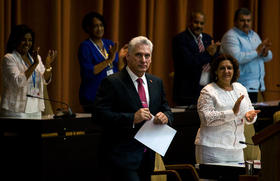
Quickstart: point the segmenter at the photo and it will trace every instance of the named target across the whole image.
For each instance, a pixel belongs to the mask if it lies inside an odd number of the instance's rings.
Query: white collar
[[[195,40],[196,42],[198,37],[196,37],[193,33],[189,27],[188,30],[194,38]],[[199,36],[201,39],[201,41],[203,36],[201,32]]]
[[[135,75],[127,65],[126,68],[126,69],[129,75],[133,82],[134,82],[139,78],[141,78],[142,79],[144,84],[146,84],[147,80],[146,82],[145,72],[142,77],[138,77],[136,74]]]

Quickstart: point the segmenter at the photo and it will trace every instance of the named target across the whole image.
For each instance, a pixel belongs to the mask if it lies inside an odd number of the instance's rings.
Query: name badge
[[[113,70],[114,69],[110,69],[108,70],[107,71],[107,76],[108,76],[114,73]]]
[[[40,96],[39,89],[37,88],[32,87],[31,89],[31,93],[30,91],[31,95],[36,96]]]

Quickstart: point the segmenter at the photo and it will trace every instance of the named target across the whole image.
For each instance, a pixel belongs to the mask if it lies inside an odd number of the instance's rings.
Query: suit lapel
[[[155,92],[154,91],[154,87],[153,82],[150,76],[148,76],[150,75],[146,73],[145,75],[146,75],[147,82],[149,94],[149,99],[150,99],[149,104],[149,108],[151,111],[153,104],[153,100],[154,102],[153,98],[156,96],[154,96]]]
[[[202,40],[206,51],[206,46],[207,48],[210,44],[211,46],[211,38],[209,41],[209,39],[203,32],[202,35],[203,33],[203,37]]]
[[[189,40],[191,40],[190,43],[191,43],[191,47],[194,47],[196,50],[196,52],[199,52],[199,48],[193,36],[187,28],[186,32],[186,36],[187,35]]]
[[[137,110],[138,109],[141,107],[142,107],[141,101],[139,97],[138,93],[135,88],[134,84],[129,75],[126,69],[124,69],[126,68],[122,69],[121,74],[122,79],[125,85],[127,86],[128,92],[129,95],[124,95],[130,97],[131,99],[131,105],[133,106],[137,106]]]

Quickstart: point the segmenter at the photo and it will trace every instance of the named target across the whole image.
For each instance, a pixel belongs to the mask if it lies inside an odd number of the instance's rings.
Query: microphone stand
[[[252,146],[256,146],[253,144],[242,141],[239,141],[240,144],[251,145]]]
[[[35,96],[27,94],[26,96],[28,97],[40,99],[45,100],[52,102],[59,103],[65,105],[67,107],[67,111],[63,111],[61,115],[56,114],[55,113],[54,118],[72,118],[76,117],[76,114],[72,112],[71,108],[70,107],[67,103],[60,101],[55,100],[47,98],[39,97],[40,96]]]

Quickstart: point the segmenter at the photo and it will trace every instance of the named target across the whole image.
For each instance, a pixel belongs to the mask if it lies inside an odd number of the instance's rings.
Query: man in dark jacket
[[[126,181],[149,181],[154,168],[155,152],[145,146],[141,143],[137,141],[134,137],[137,132],[146,121],[151,121],[152,117],[155,124],[164,124],[171,123],[173,119],[172,113],[165,97],[162,80],[150,74],[146,73],[151,63],[152,51],[153,46],[150,40],[143,36],[139,36],[130,40],[128,47],[128,53],[126,57],[127,62],[127,66],[121,71],[105,78],[102,82],[96,96],[95,105],[95,117],[99,124],[103,127],[104,131],[103,135],[105,139],[101,142],[102,154],[103,168],[106,172],[105,176],[112,177],[107,179],[103,176],[102,180]]]
[[[196,105],[200,92],[203,86],[207,84],[208,73],[210,69],[209,63],[211,62],[213,56],[217,56],[217,48],[220,44],[220,42],[214,42],[211,36],[207,34],[202,32],[204,27],[205,19],[205,15],[201,12],[195,12],[191,14],[190,23],[186,30],[180,33],[173,38],[172,45],[172,49],[174,65],[174,77],[173,98],[174,102],[177,106]],[[207,75],[204,77],[201,75]]]

